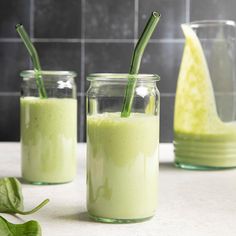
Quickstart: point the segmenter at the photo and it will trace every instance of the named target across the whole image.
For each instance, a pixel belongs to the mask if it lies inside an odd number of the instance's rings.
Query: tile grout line
[[[47,42],[51,42],[66,43],[81,43],[82,41],[82,39],[71,38],[67,39],[68,38],[33,38],[33,40],[32,38],[33,42],[42,42],[42,43]]]
[[[82,101],[80,102],[79,115],[80,117],[79,122],[79,141],[86,141],[84,140],[85,126],[85,122],[84,118],[86,114],[84,114],[85,100],[85,58],[85,39],[84,41],[85,35],[85,16],[84,16],[86,0],[81,0],[81,67],[80,80],[81,94],[83,95],[78,98]]]
[[[47,39],[49,38],[32,38],[33,43],[34,42],[38,42],[45,43],[49,42],[68,43],[133,43],[137,41],[136,39],[84,39],[74,39],[56,38]],[[162,39],[150,39],[150,43],[175,43],[184,42],[184,39],[179,38],[175,39],[172,39],[164,38]],[[9,42],[9,43],[13,42],[18,43],[18,42],[22,42],[20,38],[0,38],[0,43]]]
[[[34,4],[34,0],[30,0],[30,37],[33,42],[32,38],[33,39],[34,37],[34,6],[35,8]],[[32,68],[32,62],[29,56],[29,68]]]
[[[19,38],[0,38],[0,42],[6,43],[4,42],[9,43],[13,42],[12,43],[18,42],[17,43],[22,42],[23,41]]]
[[[30,33],[30,38],[34,38],[34,27],[33,29],[34,25],[34,0],[30,0],[30,30],[29,35]]]
[[[20,92],[0,92],[0,96],[20,96]]]
[[[138,38],[138,29],[139,21],[138,23],[139,13],[139,0],[135,0],[134,3],[134,42],[135,44]]]
[[[175,93],[161,93],[161,97],[175,97]]]
[[[85,96],[85,93],[83,92],[77,92],[77,96],[80,97],[81,96]]]
[[[184,41],[184,39],[180,38],[176,39],[150,39],[150,41],[148,42],[153,43],[183,43]]]
[[[186,23],[189,23],[190,21],[190,0],[186,0]]]

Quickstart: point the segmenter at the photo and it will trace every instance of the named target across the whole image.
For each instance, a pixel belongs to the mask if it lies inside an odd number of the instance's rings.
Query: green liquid
[[[177,164],[183,164],[193,166],[206,167],[221,168],[236,167],[236,124],[233,122],[229,123],[222,123],[222,127],[218,131],[217,133],[200,134],[192,133],[184,133],[175,131],[174,134],[175,155]]]
[[[107,222],[105,219],[115,219],[121,222],[129,219],[134,220],[144,219],[154,215],[157,204],[158,172],[158,160],[159,126],[158,117],[150,115],[135,113],[127,118],[121,118],[119,113],[107,113],[100,115],[88,116],[87,121],[87,179],[88,183],[87,202],[88,211],[91,216]]]
[[[77,125],[77,101],[74,99],[56,99],[58,98],[41,99],[33,97],[21,98],[21,139],[22,173],[23,178],[27,181],[40,184],[41,183],[62,183],[72,181],[75,176],[76,172]]]

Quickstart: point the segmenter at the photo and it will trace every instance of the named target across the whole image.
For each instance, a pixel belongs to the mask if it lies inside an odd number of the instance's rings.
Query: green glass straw
[[[129,117],[131,110],[132,105],[134,96],[134,92],[137,80],[137,75],[139,71],[142,56],[147,45],[156,27],[161,15],[160,14],[156,12],[152,12],[152,13],[146,25],[142,34],[137,43],[132,56],[131,64],[129,72],[128,85],[127,83],[125,94],[122,110],[121,115],[121,117]]]
[[[22,40],[26,47],[31,57],[32,62],[34,67],[36,83],[39,93],[40,98],[47,98],[46,90],[45,89],[41,74],[41,68],[37,51],[36,50],[22,24],[17,24],[15,27]]]

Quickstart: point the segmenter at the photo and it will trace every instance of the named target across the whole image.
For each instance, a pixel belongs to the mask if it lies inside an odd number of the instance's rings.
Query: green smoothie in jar
[[[21,143],[22,177],[27,181],[36,184],[49,184],[64,183],[72,181],[76,174],[76,159],[77,137],[77,101],[75,97],[76,93],[74,79],[75,73],[63,71],[59,72],[49,71],[42,71],[45,86],[48,97],[44,98],[35,97],[37,89],[35,83],[33,71],[25,71],[20,74],[23,76],[22,89],[23,94],[20,100],[21,116]]]
[[[143,219],[154,215],[157,205],[158,155],[158,142],[159,126],[158,117],[139,113],[134,113],[128,118],[121,118],[119,113],[103,113],[105,114],[88,116],[88,138],[87,142],[88,148],[88,187],[89,191],[88,196],[88,212],[93,216],[99,216],[104,218],[119,219]]]
[[[149,219],[155,214],[157,206],[158,194],[158,184],[159,162],[158,158],[159,144],[159,93],[156,86],[156,81],[160,78],[156,75],[138,75],[138,80],[134,96],[134,104],[132,112],[128,117],[121,117],[121,107],[123,100],[123,95],[128,78],[128,74],[92,74],[88,78],[91,84],[88,92],[87,105],[88,109],[87,120],[87,208],[90,217],[97,221],[113,223],[120,223],[137,222]]]

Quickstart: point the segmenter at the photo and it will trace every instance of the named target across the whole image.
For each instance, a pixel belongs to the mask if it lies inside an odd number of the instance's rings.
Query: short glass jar
[[[157,75],[140,74],[136,85],[131,115],[126,118],[121,117],[122,106],[126,87],[128,80],[128,74],[90,74],[87,79],[91,83],[87,93],[87,207],[90,217],[97,221],[115,223],[139,222],[151,218],[154,214],[157,206],[158,182],[158,172],[159,118],[160,95],[155,83],[160,79]]]
[[[21,113],[20,117],[21,139],[21,156],[22,178],[28,182],[35,184],[54,184],[70,182],[74,179],[76,172],[77,127],[77,111],[76,88],[74,80],[76,73],[68,71],[42,71],[42,77],[48,98],[39,98],[34,71],[24,71],[19,75],[22,77],[20,107]]]

